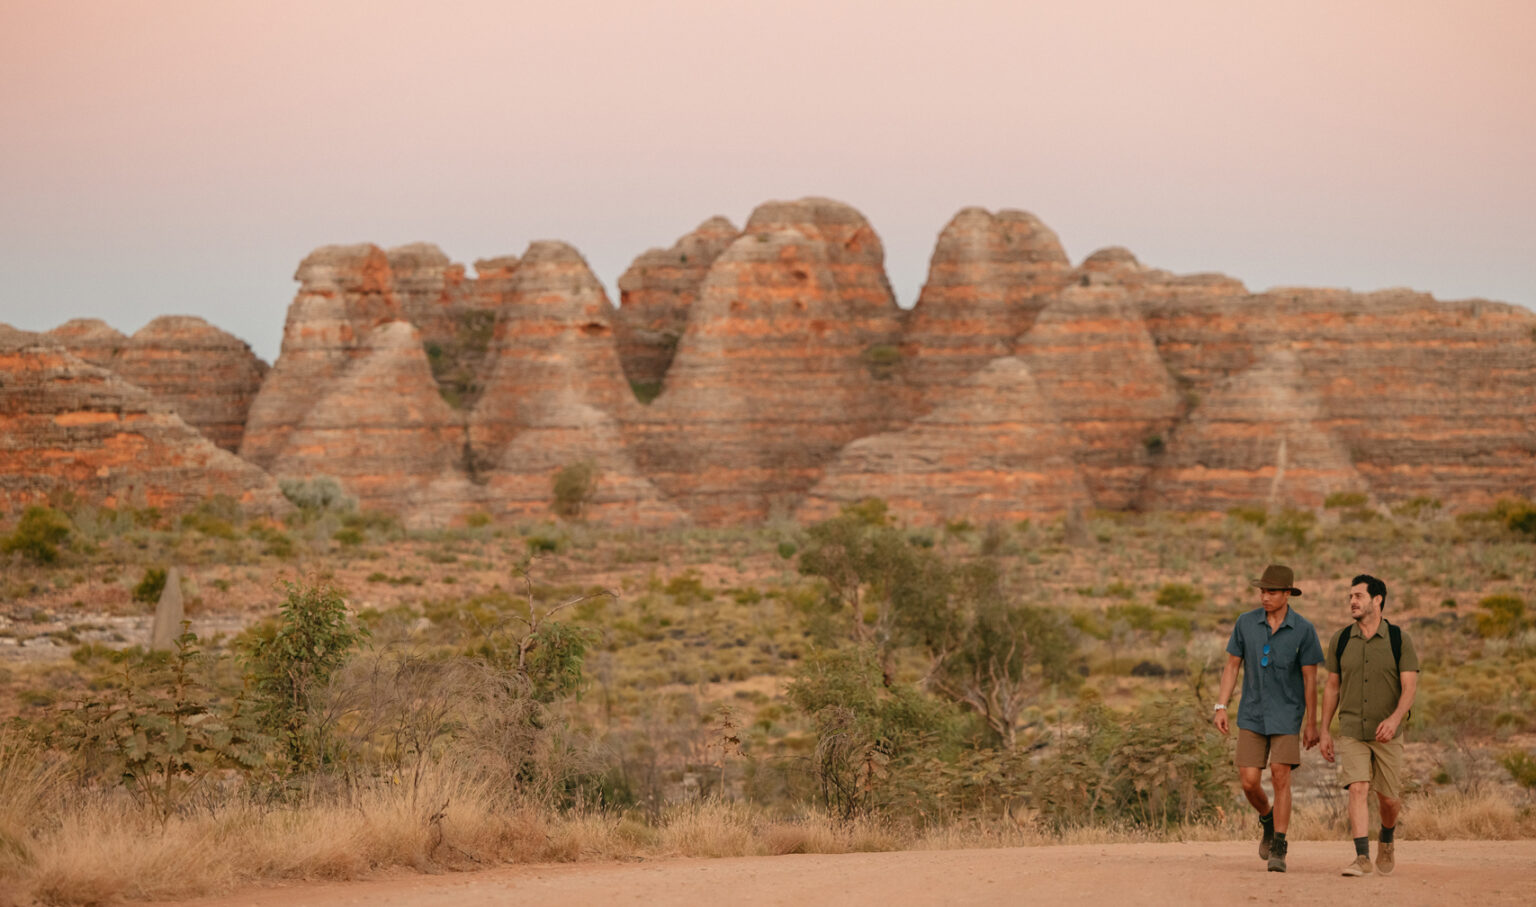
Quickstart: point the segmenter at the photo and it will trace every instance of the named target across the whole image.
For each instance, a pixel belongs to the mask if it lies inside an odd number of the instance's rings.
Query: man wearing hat
[[[1291,809],[1291,772],[1301,761],[1301,751],[1318,743],[1316,679],[1318,664],[1325,660],[1314,625],[1290,607],[1290,598],[1303,594],[1294,584],[1294,573],[1289,566],[1269,565],[1251,585],[1260,590],[1261,607],[1238,616],[1227,645],[1228,660],[1224,668],[1213,721],[1223,735],[1229,732],[1227,707],[1241,667],[1243,675],[1242,697],[1237,720],[1239,730],[1236,759],[1243,793],[1259,814],[1262,833],[1258,852],[1270,871],[1286,872],[1287,832]],[[1264,766],[1269,766],[1275,799],[1271,805],[1261,782]]]

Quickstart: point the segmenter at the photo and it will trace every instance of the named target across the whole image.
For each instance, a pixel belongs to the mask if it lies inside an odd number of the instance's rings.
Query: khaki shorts
[[[1366,781],[1379,796],[1395,799],[1400,798],[1403,755],[1403,744],[1400,737],[1384,743],[1373,740],[1365,741],[1341,735],[1335,738],[1336,757],[1339,765],[1338,780],[1341,786],[1347,787],[1354,783]]]
[[[1249,767],[1264,768],[1271,764],[1284,764],[1294,767],[1301,764],[1300,734],[1289,734],[1263,735],[1240,727],[1237,742],[1236,763],[1238,767]]]

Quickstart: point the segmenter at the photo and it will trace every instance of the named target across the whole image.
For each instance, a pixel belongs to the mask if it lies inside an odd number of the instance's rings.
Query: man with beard
[[[1364,573],[1353,578],[1348,603],[1352,624],[1335,633],[1326,652],[1321,754],[1332,763],[1337,755],[1340,766],[1339,781],[1349,792],[1348,810],[1357,858],[1343,869],[1343,875],[1357,877],[1376,871],[1387,875],[1395,869],[1394,830],[1402,806],[1400,797],[1403,756],[1402,724],[1409,714],[1416,693],[1419,661],[1409,636],[1382,617],[1388,592],[1384,581]],[[1369,858],[1368,796],[1373,790],[1378,797],[1381,822],[1375,866]],[[1339,736],[1336,742],[1328,730],[1337,709],[1339,718]]]

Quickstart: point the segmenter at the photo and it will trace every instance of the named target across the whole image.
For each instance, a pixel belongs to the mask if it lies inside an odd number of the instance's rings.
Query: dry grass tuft
[[[683,856],[722,857],[743,856],[761,853],[755,833],[753,811],[743,804],[709,800],[695,802],[675,807],[666,814],[660,833],[659,846],[663,852]]]

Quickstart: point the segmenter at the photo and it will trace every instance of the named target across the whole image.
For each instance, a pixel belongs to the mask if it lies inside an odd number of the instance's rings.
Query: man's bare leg
[[[1283,834],[1288,831],[1288,823],[1291,812],[1292,802],[1291,780],[1292,770],[1291,766],[1279,763],[1270,765],[1270,769],[1274,792],[1273,814],[1274,818],[1274,828],[1276,833]]]

